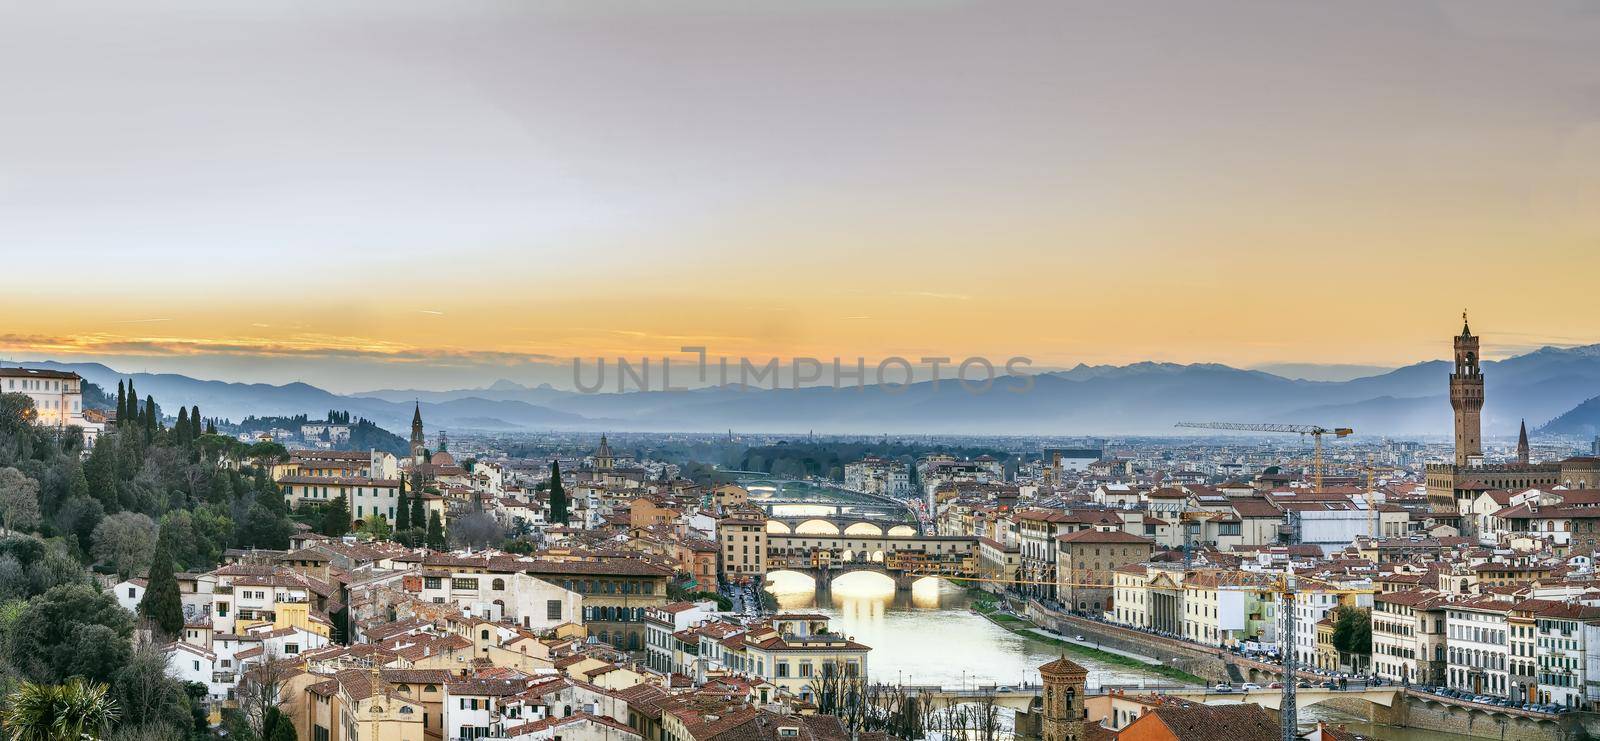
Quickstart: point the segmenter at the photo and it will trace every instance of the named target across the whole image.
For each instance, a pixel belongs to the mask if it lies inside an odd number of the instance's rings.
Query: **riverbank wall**
[[[1229,665],[1216,654],[1194,645],[1139,633],[1056,612],[1030,601],[1026,606],[1024,616],[1039,626],[1064,635],[1083,635],[1086,640],[1123,651],[1162,658],[1164,664],[1214,683],[1239,681],[1229,672]]]
[[[1392,707],[1381,706],[1358,698],[1332,698],[1318,703],[1385,725],[1512,741],[1549,741],[1600,738],[1600,713],[1571,713],[1560,716],[1530,715],[1427,695],[1401,688]],[[1030,601],[1024,607],[1023,614],[1037,625],[1065,635],[1082,635],[1088,640],[1122,650],[1163,658],[1166,664],[1214,682],[1254,681],[1264,685],[1281,677],[1281,668],[1242,658],[1224,650],[1153,635],[1055,611]]]

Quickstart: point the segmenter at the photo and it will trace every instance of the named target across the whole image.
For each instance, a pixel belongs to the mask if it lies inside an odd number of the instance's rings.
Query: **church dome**
[[[456,461],[453,456],[447,451],[434,452],[429,462],[435,466],[452,466],[456,465]]]

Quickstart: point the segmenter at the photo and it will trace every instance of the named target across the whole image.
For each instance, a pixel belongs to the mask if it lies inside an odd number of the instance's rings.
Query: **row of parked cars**
[[[1511,699],[1471,693],[1471,692],[1444,687],[1435,687],[1421,686],[1412,688],[1417,691],[1444,697],[1482,704],[1528,711],[1555,714],[1571,711],[1573,709],[1557,704],[1523,703]]]

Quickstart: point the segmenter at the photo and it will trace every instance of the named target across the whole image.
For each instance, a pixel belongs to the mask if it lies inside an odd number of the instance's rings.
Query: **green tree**
[[[190,426],[189,435],[190,439],[196,439],[200,437],[202,433],[200,413],[197,405],[193,405],[190,414]]]
[[[435,550],[443,550],[447,547],[443,524],[438,511],[431,511],[426,532],[426,544],[428,548]]]
[[[119,378],[117,389],[117,398],[116,416],[119,423],[126,418],[127,409],[125,389],[123,381]]]
[[[151,621],[164,637],[174,639],[180,637],[184,624],[181,597],[172,565],[172,560],[164,543],[158,542],[151,563],[145,595],[138,606],[138,614]]]
[[[263,719],[263,728],[261,734],[262,741],[297,741],[297,735],[291,718],[275,707],[268,710]]]
[[[399,478],[398,499],[396,509],[395,531],[411,529],[411,514],[409,498],[406,487],[405,477]]]
[[[114,570],[123,579],[143,573],[148,568],[157,537],[157,526],[148,516],[133,512],[123,512],[106,517],[96,527],[92,535],[91,553],[96,560]]]
[[[7,697],[6,707],[0,711],[0,727],[5,730],[7,738],[16,741],[75,741],[103,738],[120,715],[117,702],[108,695],[108,687],[103,684],[91,684],[77,676],[60,685],[53,685],[25,682]]]
[[[410,503],[411,509],[409,525],[411,529],[425,530],[427,508],[421,487],[412,487]]]
[[[173,432],[180,442],[185,442],[190,428],[187,408],[180,405],[175,427],[174,425]]]
[[[194,705],[185,684],[167,675],[168,656],[152,643],[142,647],[132,654],[127,664],[116,671],[111,684],[111,692],[123,713],[119,726],[119,733],[129,729],[148,729],[147,735],[135,737],[168,739],[188,737],[187,731],[194,726],[193,713]]]
[[[280,550],[287,549],[294,529],[293,523],[282,514],[273,511],[257,501],[247,504],[244,514],[235,527],[233,542],[235,547]]]
[[[1370,609],[1341,606],[1334,610],[1334,624],[1333,641],[1335,649],[1352,658],[1352,664],[1356,664],[1357,660],[1364,661],[1371,653],[1371,630]]]
[[[329,537],[339,537],[351,532],[351,516],[349,507],[344,495],[341,494],[328,504],[323,511],[318,532]]]
[[[387,518],[382,515],[372,515],[364,520],[359,532],[368,537],[375,540],[388,540],[394,531],[389,524]]]
[[[112,596],[88,584],[66,584],[55,587],[29,601],[14,621],[7,625],[4,649],[10,664],[32,681],[51,683],[80,675],[93,681],[106,681],[127,662],[131,649],[132,617]]]
[[[144,412],[141,418],[144,424],[145,440],[147,443],[154,439],[155,435],[158,430],[160,425],[159,412],[153,400],[153,396],[147,394]]]
[[[138,397],[132,378],[127,379],[127,402],[125,410],[126,414],[118,417],[119,427],[126,427],[131,426],[137,421],[138,415]]]
[[[31,530],[40,523],[41,517],[39,498],[39,483],[15,468],[0,468],[0,521],[8,530],[21,531]]]
[[[562,484],[558,461],[552,461],[549,488],[549,497],[552,523],[564,525],[569,524],[568,500]]]

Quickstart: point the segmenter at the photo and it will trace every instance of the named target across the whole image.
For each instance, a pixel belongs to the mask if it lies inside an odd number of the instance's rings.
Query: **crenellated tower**
[[[1454,369],[1449,378],[1451,404],[1454,411],[1455,465],[1463,467],[1482,455],[1481,434],[1481,411],[1484,401],[1484,380],[1480,367],[1479,338],[1472,334],[1463,311],[1463,331],[1454,340]]]

